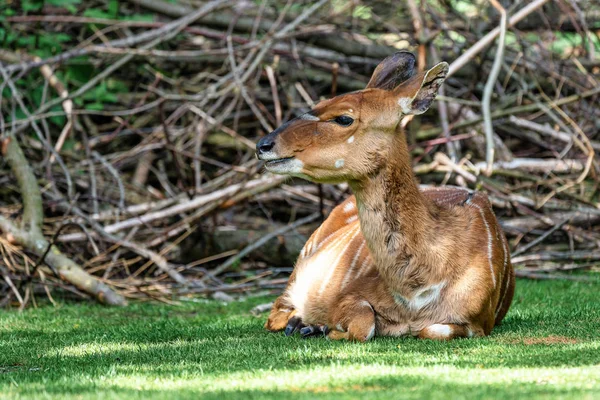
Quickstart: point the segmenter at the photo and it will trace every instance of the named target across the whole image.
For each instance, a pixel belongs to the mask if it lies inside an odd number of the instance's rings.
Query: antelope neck
[[[396,134],[385,158],[388,162],[373,178],[351,185],[357,200],[361,228],[380,274],[392,285],[403,271],[398,269],[409,268],[412,258],[425,253],[428,246],[428,238],[431,238],[435,226],[434,222],[437,207],[423,196],[419,189],[414,177],[404,134]]]

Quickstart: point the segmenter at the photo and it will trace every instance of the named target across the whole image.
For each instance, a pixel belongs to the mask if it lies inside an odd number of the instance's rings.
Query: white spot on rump
[[[426,329],[432,333],[441,337],[449,337],[451,336],[453,332],[451,326],[444,324],[435,324],[430,326]]]
[[[348,144],[353,143],[354,139],[354,136],[351,136],[347,141]]]
[[[335,168],[339,168],[338,169],[343,167],[344,165],[344,159],[339,159],[335,161]]]

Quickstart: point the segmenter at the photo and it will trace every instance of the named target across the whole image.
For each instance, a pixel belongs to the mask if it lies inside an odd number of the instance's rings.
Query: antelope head
[[[326,183],[337,183],[345,181],[358,181],[368,178],[385,164],[394,136],[399,134],[398,126],[403,116],[413,114],[422,114],[429,108],[448,72],[448,63],[442,62],[425,72],[415,73],[415,57],[409,52],[398,52],[382,61],[375,70],[365,89],[338,96],[318,103],[313,110],[287,122],[260,140],[256,147],[257,158],[265,161],[265,167],[270,172],[301,177],[311,181]]]

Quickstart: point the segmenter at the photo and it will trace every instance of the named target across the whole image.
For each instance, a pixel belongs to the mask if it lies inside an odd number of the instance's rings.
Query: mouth
[[[293,157],[286,157],[282,158],[270,160],[267,160],[265,163],[266,168],[282,164],[295,158]]]
[[[303,163],[297,158],[292,156],[290,157],[264,157],[268,159],[263,158],[265,169],[270,172],[276,174],[285,175],[300,176],[303,171]]]

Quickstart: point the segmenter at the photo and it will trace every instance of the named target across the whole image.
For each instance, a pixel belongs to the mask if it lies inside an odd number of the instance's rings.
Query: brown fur
[[[494,326],[500,322],[509,308],[514,293],[514,273],[509,259],[508,245],[485,195],[457,188],[419,190],[414,178],[404,134],[399,123],[403,114],[420,114],[429,107],[447,72],[447,64],[443,63],[426,72],[415,75],[392,90],[374,87],[319,103],[311,114],[314,118],[293,120],[270,135],[274,145],[268,156],[293,159],[266,166],[275,172],[301,176],[317,182],[348,181],[356,196],[339,205],[307,242],[284,295],[277,300],[266,327],[271,330],[282,330],[292,314],[300,317],[305,324],[325,324],[332,330],[329,337],[366,341],[375,334],[388,336],[415,335],[423,338],[442,339],[488,335]],[[331,121],[341,115],[350,115],[355,121],[349,126],[342,126]],[[390,82],[386,77],[373,76],[372,82]],[[379,67],[375,74],[393,70]]]

